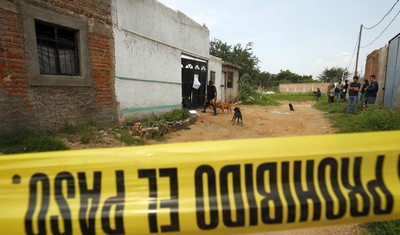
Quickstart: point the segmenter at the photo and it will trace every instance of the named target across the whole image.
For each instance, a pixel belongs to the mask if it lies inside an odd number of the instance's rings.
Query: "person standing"
[[[353,82],[351,83],[350,84],[348,88],[349,91],[348,106],[346,113],[346,114],[350,114],[351,107],[354,102],[354,113],[357,114],[358,110],[358,93],[361,86],[361,85],[358,81],[359,77],[358,76],[354,76],[353,78]]]
[[[203,106],[204,110],[201,112],[205,113],[206,112],[206,108],[210,105],[214,106],[213,107],[214,114],[212,115],[216,116],[217,115],[216,108],[216,103],[215,101],[217,97],[217,92],[216,88],[213,84],[213,83],[210,79],[209,84],[207,87],[206,94],[206,99]]]
[[[343,90],[343,86],[344,86],[341,79],[339,79],[338,84],[336,86],[335,90],[337,97],[337,102],[340,102],[341,98],[342,90]]]
[[[370,104],[374,104],[376,100],[377,93],[379,89],[378,82],[376,81],[376,77],[373,73],[370,77],[371,82],[369,87],[366,89],[367,93],[367,103]]]
[[[316,96],[317,102],[319,102],[320,101],[321,93],[320,89],[318,88],[317,87]]]
[[[365,108],[367,103],[367,99],[366,95],[367,93],[366,89],[368,88],[369,84],[369,83],[368,79],[364,79],[362,83],[361,94],[360,100],[362,103],[362,107]]]
[[[348,89],[348,85],[349,87],[348,82],[348,81],[346,78],[345,82],[342,92],[343,103],[344,102],[346,102],[346,96]]]
[[[335,85],[331,85],[329,88],[329,96],[328,103],[332,103],[334,102],[335,92]]]

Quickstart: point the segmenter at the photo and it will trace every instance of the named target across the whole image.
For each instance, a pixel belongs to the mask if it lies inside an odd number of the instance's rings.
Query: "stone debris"
[[[159,124],[158,126],[154,127],[143,127],[143,125],[139,122],[136,123],[132,126],[125,126],[125,129],[129,130],[129,133],[137,138],[151,139],[157,136],[162,136],[170,132],[173,132],[179,130],[185,129],[196,122],[198,117],[193,115],[189,118],[185,120],[182,121],[168,122],[164,124]]]

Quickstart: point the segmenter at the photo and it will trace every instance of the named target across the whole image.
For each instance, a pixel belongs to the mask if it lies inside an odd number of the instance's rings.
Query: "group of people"
[[[349,96],[348,107],[346,111],[347,114],[350,114],[352,104],[354,107],[354,113],[358,113],[358,95],[360,90],[361,94],[361,95],[360,99],[364,108],[369,104],[374,104],[376,100],[377,93],[379,89],[378,82],[377,83],[375,74],[370,76],[370,82],[368,79],[364,79],[362,83],[362,87],[361,85],[358,81],[358,76],[354,76],[353,78],[353,82],[350,84],[349,89]]]
[[[329,97],[328,101],[329,103],[333,103],[334,101],[334,97],[337,96],[337,102],[339,102],[343,99],[344,103],[346,101],[346,97],[348,89],[348,82],[346,79],[344,84],[343,85],[342,80],[339,80],[336,86],[335,85],[331,85],[329,88]]]
[[[346,95],[348,91],[348,107],[346,111],[347,114],[350,114],[352,108],[354,109],[354,113],[358,113],[358,101],[359,93],[361,93],[360,98],[361,104],[364,109],[368,104],[374,104],[375,102],[378,90],[379,90],[378,83],[375,75],[370,75],[370,82],[367,78],[363,80],[362,84],[359,83],[359,77],[354,75],[353,80],[349,85],[347,79],[343,85],[340,79],[337,85],[331,85],[329,89],[329,98],[328,102],[334,102],[334,97],[337,96],[337,102],[340,102],[342,98],[346,101]]]

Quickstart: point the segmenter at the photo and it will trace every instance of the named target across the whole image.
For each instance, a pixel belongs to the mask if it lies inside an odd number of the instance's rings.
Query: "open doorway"
[[[193,108],[197,108],[203,106],[207,82],[207,61],[202,60],[193,58],[183,57],[183,55],[181,59],[182,77],[182,98],[188,98],[191,102]],[[195,79],[197,79],[200,85],[196,90],[193,86]]]

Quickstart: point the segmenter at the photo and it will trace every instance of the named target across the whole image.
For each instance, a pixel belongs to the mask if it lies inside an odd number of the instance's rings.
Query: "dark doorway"
[[[193,107],[196,108],[203,106],[204,101],[204,97],[207,83],[207,62],[198,61],[193,59],[181,58],[182,68],[182,98],[188,97],[191,102]],[[198,89],[193,88],[193,85],[195,76],[197,77],[201,85]]]

